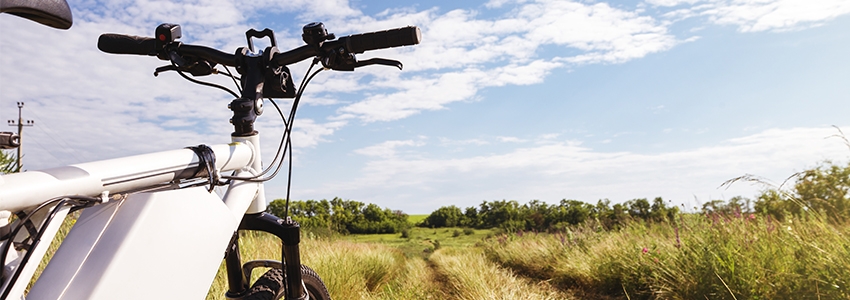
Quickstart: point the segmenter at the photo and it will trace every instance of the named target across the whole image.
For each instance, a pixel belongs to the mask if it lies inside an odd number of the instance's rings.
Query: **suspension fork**
[[[246,214],[240,223],[239,230],[253,230],[271,233],[282,240],[282,256],[285,291],[285,299],[306,299],[306,294],[303,289],[301,273],[300,242],[300,225],[290,218],[282,219],[267,213],[259,213],[255,214]],[[238,232],[233,238],[225,258],[229,288],[226,294],[227,298],[239,298],[245,295],[249,287],[248,277],[251,274],[244,274],[238,246]]]

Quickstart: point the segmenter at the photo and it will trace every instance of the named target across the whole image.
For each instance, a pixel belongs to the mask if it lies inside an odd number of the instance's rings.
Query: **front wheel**
[[[280,299],[276,297],[284,297],[285,293],[284,278],[284,273],[282,269],[277,269],[273,268],[268,271],[254,283],[248,293],[243,299],[248,300],[267,300]],[[310,299],[325,300],[331,300],[330,296],[324,283],[316,272],[304,265],[301,265],[301,272],[302,280]]]

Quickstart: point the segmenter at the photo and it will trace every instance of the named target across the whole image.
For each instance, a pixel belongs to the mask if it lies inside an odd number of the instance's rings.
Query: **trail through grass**
[[[501,268],[487,260],[482,251],[478,249],[447,248],[437,250],[428,260],[434,264],[439,275],[444,276],[444,283],[451,299],[475,300],[482,299],[574,299],[567,295],[551,286],[547,281],[534,281],[518,277],[510,270]]]
[[[850,299],[850,225],[829,225],[816,219],[779,222],[758,216],[719,216],[685,215],[674,224],[654,224],[632,223],[617,231],[600,231],[592,226],[582,226],[557,234],[518,233],[492,236],[490,231],[476,230],[468,234],[457,234],[458,228],[440,229],[414,228],[405,239],[398,234],[382,235],[317,237],[309,232],[304,233],[301,246],[303,263],[313,268],[324,280],[333,299],[706,299]],[[243,260],[280,258],[280,240],[266,233],[247,232],[242,234],[240,246]],[[222,265],[206,299],[224,299],[226,277]],[[74,218],[68,218],[58,239],[71,228]],[[252,276],[252,282],[266,270],[257,269]]]

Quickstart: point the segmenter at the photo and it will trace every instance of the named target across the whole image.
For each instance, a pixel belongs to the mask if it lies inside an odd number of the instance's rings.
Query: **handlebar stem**
[[[263,88],[265,80],[264,71],[264,66],[268,64],[266,56],[253,56],[249,55],[248,49],[243,47],[236,52],[237,71],[242,74],[241,79],[242,93],[241,97],[234,100],[230,103],[229,107],[233,112],[233,116],[230,121],[234,127],[234,131],[231,136],[249,136],[257,134],[254,128],[254,123],[258,115],[262,113]]]

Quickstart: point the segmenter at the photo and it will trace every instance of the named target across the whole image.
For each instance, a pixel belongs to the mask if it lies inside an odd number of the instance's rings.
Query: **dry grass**
[[[636,222],[618,232],[598,232],[587,230],[560,235],[547,235],[503,236],[487,241],[485,251],[490,259],[518,272],[536,278],[551,279],[553,283],[564,288],[617,297],[638,299],[850,299],[850,226],[834,226],[816,219],[781,222],[747,215],[739,217],[690,215],[680,219],[678,228],[665,223],[649,227]]]
[[[361,243],[312,237],[308,234],[301,242],[302,263],[311,267],[320,275],[334,299],[429,299],[438,293],[438,288],[433,282],[425,262],[417,258],[409,258],[396,248],[379,244]],[[280,251],[280,241],[271,235],[260,233],[247,233],[242,236],[240,245],[243,260],[260,259],[278,259]],[[208,294],[207,299],[222,299],[226,288],[225,272],[222,266],[217,277]],[[255,269],[254,278],[259,277],[263,271]]]
[[[509,270],[499,267],[488,261],[480,249],[447,248],[437,250],[429,259],[435,266],[438,273],[445,277],[445,281],[448,285],[449,299],[467,299],[471,300],[484,299],[570,299],[571,297],[555,289],[546,281],[533,281],[519,277]]]

